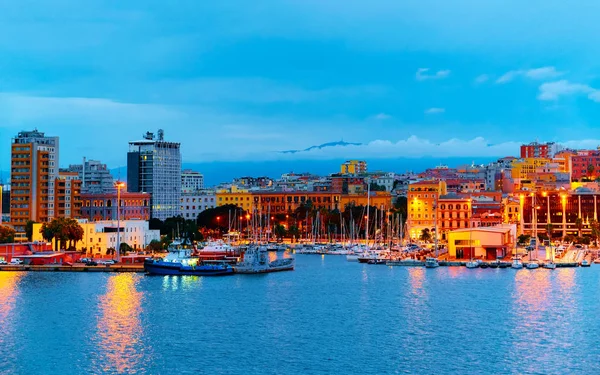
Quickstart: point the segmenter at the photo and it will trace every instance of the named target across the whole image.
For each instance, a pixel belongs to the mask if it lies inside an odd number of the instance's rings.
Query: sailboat
[[[435,229],[435,239],[434,237],[435,245],[435,257],[428,257],[426,258],[425,267],[428,268],[435,268],[439,267],[439,263],[437,258],[438,256],[438,233],[437,220],[438,222],[437,213],[437,202],[434,202],[434,208],[433,206],[434,211]]]
[[[479,262],[473,260],[474,250],[475,250],[472,244],[472,227],[470,230],[469,242],[470,252],[471,258],[470,256],[470,261],[466,263],[466,267],[470,269],[478,268],[479,266]]]

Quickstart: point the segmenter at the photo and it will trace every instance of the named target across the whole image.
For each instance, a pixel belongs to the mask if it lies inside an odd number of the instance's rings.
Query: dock
[[[123,265],[120,264],[116,265],[103,265],[97,266],[75,265],[71,266],[61,265],[0,265],[0,271],[12,271],[21,272],[25,271],[36,272],[118,272],[141,273],[145,272],[143,265],[137,265],[133,264],[129,265]]]

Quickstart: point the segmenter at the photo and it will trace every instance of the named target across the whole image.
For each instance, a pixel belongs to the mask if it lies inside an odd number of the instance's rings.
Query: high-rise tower
[[[181,189],[181,162],[180,143],[168,142],[164,140],[164,130],[159,130],[157,136],[150,132],[146,133],[142,140],[129,142],[129,150],[127,160],[127,192],[142,192],[151,193],[151,217],[163,220],[167,218],[181,215],[180,207]]]
[[[35,129],[31,131],[22,131],[12,140],[11,155],[11,187],[10,210],[10,221],[17,232],[24,232],[28,220],[43,222],[50,220],[55,216],[55,185],[59,172],[58,166],[59,160],[59,137],[46,137],[45,134]]]

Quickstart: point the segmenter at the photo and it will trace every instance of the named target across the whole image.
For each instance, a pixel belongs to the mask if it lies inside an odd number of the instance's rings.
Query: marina
[[[189,372],[246,374],[337,373],[341,367],[350,374],[440,373],[455,375],[473,372],[473,366],[486,369],[485,373],[536,373],[543,368],[546,374],[600,372],[600,364],[590,359],[600,355],[600,350],[589,333],[600,329],[600,324],[589,311],[600,310],[600,301],[591,297],[600,281],[600,268],[559,268],[555,270],[511,271],[457,267],[390,267],[349,262],[339,256],[297,255],[295,272],[272,273],[251,277],[236,275],[226,277],[170,276],[147,277],[140,273],[0,272],[0,322],[4,328],[0,340],[0,373],[35,373],[39,365],[27,359],[33,351],[46,366],[46,373],[66,375],[95,372],[152,374]],[[232,337],[242,349],[232,361],[214,361],[231,354]],[[189,347],[208,356],[172,349]],[[348,347],[362,347],[353,356],[346,355]],[[45,324],[33,327],[29,319],[44,319]],[[70,316],[68,327],[63,324],[64,315]],[[190,324],[173,324],[174,315],[180,321]],[[286,361],[281,360],[281,350],[286,352]],[[43,308],[52,300],[52,308]]]

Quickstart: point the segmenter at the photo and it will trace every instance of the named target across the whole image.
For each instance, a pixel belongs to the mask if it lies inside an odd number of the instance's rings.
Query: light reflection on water
[[[85,373],[140,373],[282,374],[390,374],[397,373],[434,374],[599,374],[600,301],[595,297],[600,281],[600,267],[585,269],[530,270],[490,269],[390,267],[347,262],[344,257],[327,257],[299,255],[297,271],[260,275],[236,275],[225,277],[155,277],[126,274],[116,275],[96,274],[26,273],[19,280],[0,274],[0,317],[5,320],[27,317],[0,327],[0,339],[14,347],[13,358],[24,370],[15,367],[6,373],[47,373],[65,375]],[[62,368],[52,371],[48,363],[63,364]],[[3,338],[5,327],[15,329]],[[6,367],[0,359],[0,375]],[[40,371],[40,362],[46,366],[46,371]],[[29,360],[35,351],[36,361]]]
[[[142,343],[142,327],[140,323],[141,305],[143,294],[136,289],[140,276],[129,273],[123,273],[109,278],[107,282],[107,292],[100,299],[100,312],[97,324],[99,352],[103,354],[103,358],[98,358],[96,364],[106,372],[126,373],[139,371],[144,365],[145,348]]]
[[[563,368],[566,373],[578,370],[578,363],[570,364],[564,363],[564,354],[558,355],[556,353],[568,353],[571,349],[577,333],[571,323],[579,313],[579,307],[576,300],[572,298],[577,286],[574,279],[575,269],[562,268],[555,270],[517,270],[514,280],[515,286],[513,293],[513,316],[512,320],[513,324],[512,336],[513,344],[510,348],[513,358],[519,358],[519,366],[512,369],[512,373],[539,373],[541,364],[549,369]]]
[[[25,273],[19,272],[6,272],[0,272],[0,361],[10,364],[14,362],[15,348],[18,343],[16,336],[14,321],[18,318],[13,313],[16,301],[19,296],[19,292],[18,283]],[[0,370],[2,366],[0,363]]]

